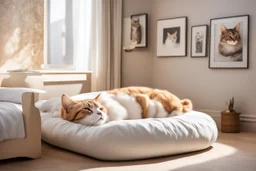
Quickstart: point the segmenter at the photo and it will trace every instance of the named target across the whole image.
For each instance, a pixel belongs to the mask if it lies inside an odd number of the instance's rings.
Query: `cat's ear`
[[[235,28],[239,33],[240,29],[240,23],[238,23],[235,27]]]
[[[221,25],[221,31],[222,33],[227,31],[227,28],[223,25]]]
[[[101,94],[98,95],[94,98],[94,100],[98,101]]]
[[[62,94],[61,99],[62,106],[64,109],[68,109],[68,107],[72,106],[70,105],[77,103],[71,99],[68,95],[64,94]]]
[[[171,36],[172,35],[168,32],[167,31],[167,36]]]
[[[175,31],[173,35],[176,36],[177,36],[177,31]]]
[[[132,19],[132,23],[135,24],[139,23],[139,19],[135,20],[137,19]]]

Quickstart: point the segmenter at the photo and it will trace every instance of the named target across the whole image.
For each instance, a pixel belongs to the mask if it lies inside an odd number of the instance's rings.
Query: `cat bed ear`
[[[61,97],[61,101],[62,107],[65,109],[69,109],[67,108],[73,104],[75,104],[75,103],[68,95],[64,94],[63,93]]]

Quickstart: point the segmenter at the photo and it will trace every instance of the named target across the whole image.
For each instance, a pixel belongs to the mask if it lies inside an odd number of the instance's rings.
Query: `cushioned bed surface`
[[[22,112],[22,108],[21,104],[18,104],[10,102],[4,102],[0,101],[0,142],[2,141],[11,140],[24,139],[25,137],[24,122]]]
[[[87,155],[98,159],[109,160],[127,160],[140,159],[178,154],[200,150],[207,148],[216,141],[218,133],[216,125],[212,118],[203,113],[193,111],[183,115],[169,118],[154,118],[135,120],[112,121],[104,125],[92,127],[74,123],[57,118],[53,118],[51,114],[47,113],[41,113],[42,123],[42,139],[47,142],[53,145],[79,153]]]

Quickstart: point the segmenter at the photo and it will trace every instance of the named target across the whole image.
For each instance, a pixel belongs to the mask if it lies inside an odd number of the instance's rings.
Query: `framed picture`
[[[173,57],[186,56],[187,54],[187,17],[178,17],[180,18],[175,18],[159,20],[157,22],[157,56],[162,57],[168,56]]]
[[[208,25],[199,25],[197,26],[192,26],[191,29],[191,57],[206,57],[207,55],[207,49],[208,33],[207,35],[208,29]]]
[[[211,42],[210,49],[209,68],[249,68],[249,15],[243,15],[241,16],[237,16],[221,18],[211,19]]]
[[[148,14],[144,13],[143,14],[139,14],[131,15],[130,28],[131,26],[130,33],[130,40],[133,41],[137,41],[136,47],[147,47],[147,40],[148,18]]]

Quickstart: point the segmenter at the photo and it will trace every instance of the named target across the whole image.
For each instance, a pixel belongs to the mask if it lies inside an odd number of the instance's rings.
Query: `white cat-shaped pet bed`
[[[218,134],[217,128],[215,123],[211,117],[201,112],[192,111],[183,115],[169,118],[153,118],[134,120],[129,120],[113,121],[103,125],[91,127],[67,121],[60,118],[53,117],[51,113],[41,113],[42,131],[42,139],[47,142],[53,145],[72,151],[99,159],[106,160],[128,160],[141,159],[164,156],[185,153],[205,149],[212,145],[216,141]],[[99,93],[87,93],[74,97],[74,99],[93,99]]]

